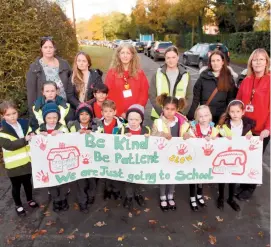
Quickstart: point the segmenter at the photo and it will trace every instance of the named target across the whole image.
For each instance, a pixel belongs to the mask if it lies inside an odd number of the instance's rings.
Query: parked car
[[[138,53],[143,52],[144,52],[144,43],[142,42],[133,42],[132,44],[135,48]]]
[[[224,44],[220,43],[199,43],[195,45],[189,50],[184,52],[183,57],[183,63],[186,65],[198,65],[199,68],[203,68],[202,67],[207,65],[208,63],[208,59],[212,51],[217,50],[218,50],[222,51],[226,58],[229,64],[230,60],[230,54],[228,49]]]
[[[151,46],[150,53],[150,57],[154,59],[154,61],[158,61],[158,59],[163,58],[164,58],[165,50],[169,47],[173,45],[172,42],[166,42],[156,41],[154,45],[153,46],[152,48]]]
[[[130,39],[128,40],[122,40],[121,39],[120,44],[127,43],[132,44],[134,42]]]
[[[155,44],[155,41],[148,41],[146,45],[144,47],[144,54],[148,56],[149,58],[150,56],[150,51],[151,47]]]

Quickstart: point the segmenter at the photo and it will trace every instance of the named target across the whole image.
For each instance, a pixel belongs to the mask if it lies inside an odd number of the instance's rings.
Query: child
[[[182,110],[186,107],[185,100],[181,98],[179,101],[176,97],[168,96],[164,93],[156,98],[157,103],[162,106],[163,112],[159,119],[156,119],[153,124],[152,133],[153,136],[159,136],[164,137],[169,140],[173,137],[182,137],[184,133],[188,130],[189,126],[186,118],[181,114],[177,112]],[[162,211],[166,211],[169,209],[176,210],[176,204],[174,200],[174,192],[175,186],[174,184],[168,185],[160,185],[160,207]]]
[[[93,124],[93,111],[91,107],[91,106],[86,103],[82,103],[80,104],[79,104],[76,110],[76,120],[68,123],[68,127],[70,130],[70,132],[78,132],[82,134],[88,134],[96,129]],[[87,209],[88,204],[93,204],[95,200],[96,188],[96,178],[88,178],[86,179],[81,179],[76,181],[76,185],[78,190],[77,194],[79,205],[80,211],[87,214],[88,212],[88,207]]]
[[[105,100],[102,104],[102,110],[101,127],[101,132],[107,134],[116,134],[116,133],[122,126],[124,122],[125,121],[121,118],[115,116],[116,114],[116,106],[114,102],[110,100]],[[111,199],[111,195],[113,195],[114,199],[117,200],[117,199],[121,199],[120,190],[120,182],[115,180],[105,179],[104,199]]]
[[[107,99],[108,93],[108,88],[106,84],[100,83],[101,84],[97,84],[93,90],[94,96],[94,98],[88,102],[92,107],[94,113],[94,117],[99,119],[102,118],[102,103]]]
[[[126,115],[128,122],[126,125],[124,125],[119,129],[118,134],[127,135],[127,136],[136,135],[145,135],[147,138],[150,134],[150,128],[147,126],[143,126],[144,116],[144,107],[140,105],[136,104],[134,104],[128,108]],[[140,186],[137,184],[125,182],[125,193],[126,195],[123,206],[129,209],[133,208],[133,198],[135,199],[139,206],[144,206],[145,202],[143,197],[140,193]]]
[[[252,135],[251,129],[255,127],[255,121],[244,116],[245,110],[244,103],[239,100],[232,100],[229,104],[225,113],[220,117],[219,123],[217,127],[219,131],[220,136],[229,138],[230,140],[232,136],[247,136],[248,140]],[[235,184],[230,182],[229,187],[229,196],[227,202],[235,211],[240,211],[240,208],[233,198],[235,189]],[[219,196],[217,202],[217,207],[223,211],[224,205],[224,190],[225,184],[220,182],[219,187]]]
[[[2,128],[0,132],[0,146],[2,147],[4,163],[5,163],[5,168],[9,177],[11,181],[12,187],[12,195],[15,203],[15,207],[16,211],[19,216],[24,216],[26,213],[22,204],[20,195],[20,191],[21,185],[23,185],[27,200],[28,205],[32,208],[35,208],[39,206],[32,198],[31,170],[31,162],[29,154],[29,149],[28,142],[31,138],[29,125],[27,120],[22,119],[18,119],[18,112],[15,104],[9,101],[5,101],[0,104],[0,113],[3,119],[2,124]]]
[[[61,96],[57,95],[58,90],[56,82],[48,81],[43,84],[42,88],[42,92],[43,96],[39,97],[35,102],[33,108],[33,115],[31,115],[31,126],[33,130],[36,130],[44,121],[43,122],[42,112],[42,108],[46,103],[48,101],[53,101],[57,104],[60,111],[60,120],[59,122],[64,125],[66,124],[65,119],[67,123],[71,118],[72,120],[72,113],[70,109],[70,104],[67,103]]]
[[[60,111],[57,104],[55,102],[51,101],[47,101],[47,103],[43,106],[42,111],[42,115],[44,123],[41,124],[39,128],[36,132],[37,134],[41,134],[45,136],[50,135],[54,136],[58,134],[64,133],[68,133],[69,132],[67,128],[59,122],[61,117],[60,115]],[[66,184],[61,185],[52,187],[49,187],[49,192],[53,200],[53,210],[58,213],[61,209],[65,211],[69,209],[69,206],[66,197],[67,191]]]
[[[205,138],[208,142],[212,137],[212,140],[216,138],[218,134],[218,130],[214,127],[214,123],[212,121],[212,116],[209,107],[205,105],[201,105],[196,109],[195,114],[195,121],[190,122],[190,127],[187,133],[184,134],[184,139],[187,139],[191,137],[196,138]],[[190,191],[190,206],[193,211],[198,211],[198,207],[197,202],[202,207],[206,206],[205,205],[202,192],[203,188],[202,184],[197,184],[197,198],[196,195],[196,184],[191,184],[189,185]]]

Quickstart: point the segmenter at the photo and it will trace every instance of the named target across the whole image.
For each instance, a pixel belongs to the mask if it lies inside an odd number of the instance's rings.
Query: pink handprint
[[[49,183],[49,178],[48,171],[46,175],[44,173],[42,169],[41,171],[37,173],[36,177],[38,181],[40,181],[44,183]]]
[[[155,144],[156,144],[159,150],[163,150],[167,145],[166,140],[165,138],[161,138],[158,140],[156,140]]]
[[[46,148],[47,144],[47,140],[44,140],[42,137],[40,138],[36,141],[36,146],[39,147],[43,152]]]
[[[259,144],[259,141],[254,139],[253,138],[250,142],[249,150],[252,151],[256,150],[257,149],[258,149],[257,145]]]
[[[205,145],[206,146],[201,148],[204,150],[204,154],[205,156],[209,156],[213,153],[214,149],[213,150],[213,145],[211,144],[206,143]]]
[[[90,155],[88,154],[84,154],[86,155],[82,154],[82,156],[81,156],[83,160],[82,163],[85,164],[89,164],[90,162]]]
[[[178,154],[180,155],[183,155],[187,153],[188,152],[187,147],[185,144],[180,144],[179,148],[177,145]]]
[[[247,175],[252,179],[256,179],[256,177],[254,177],[260,173],[256,170],[252,169],[251,169],[249,174]]]

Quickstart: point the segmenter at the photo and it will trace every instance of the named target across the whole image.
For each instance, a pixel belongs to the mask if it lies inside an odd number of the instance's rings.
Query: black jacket
[[[39,57],[31,64],[26,76],[27,96],[29,113],[31,113],[31,110],[34,103],[38,97],[42,96],[42,86],[46,81],[46,77],[43,69],[39,61],[41,57]],[[70,74],[71,74],[71,70],[69,65],[67,61],[59,57],[55,57],[58,59],[59,65],[59,76],[63,84],[65,92],[67,93],[68,86]]]
[[[15,137],[19,139],[13,141],[9,141],[11,140],[1,137],[0,138],[0,147],[10,151],[14,151],[21,148],[26,146],[29,143],[24,139],[26,138],[19,138],[17,134],[13,128],[4,120],[3,120],[1,124],[1,132]],[[29,174],[31,174],[31,164],[30,162],[25,165],[16,168],[10,169],[6,169],[8,177],[14,177]],[[29,125],[28,121],[24,119],[17,119],[18,123],[21,125],[24,135],[25,136],[26,136],[28,131]]]
[[[205,105],[212,93],[215,89],[217,87],[218,81],[217,79],[209,69],[207,69],[201,73],[194,87],[193,94],[193,101],[191,107],[187,116],[189,120],[194,119],[194,115],[196,108],[200,105]],[[237,90],[234,83],[234,80],[232,79],[231,83],[233,88],[226,92],[218,91],[209,105],[213,118],[213,122],[217,123],[220,117],[225,111],[227,107],[228,103],[236,97]]]
[[[99,69],[95,70],[94,69],[90,69],[90,74],[88,82],[86,98],[85,97],[85,101],[89,101],[89,100],[93,99],[93,91],[94,87],[98,84],[103,83],[102,79],[102,75],[103,73]],[[75,110],[80,103],[78,95],[78,93],[75,86],[72,82],[72,74],[69,79],[69,86],[67,92],[67,100],[71,105]]]
[[[243,129],[242,136],[247,136],[245,135],[255,127],[256,123],[255,121],[247,117],[243,117],[242,119],[243,123]],[[225,122],[225,126],[226,124],[228,128],[231,129],[230,119],[226,119]]]

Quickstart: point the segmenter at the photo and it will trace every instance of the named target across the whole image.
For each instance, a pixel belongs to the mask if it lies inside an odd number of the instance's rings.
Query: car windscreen
[[[145,45],[144,44],[143,42],[136,42],[136,45],[141,46]]]
[[[173,45],[172,43],[161,43],[160,45],[159,43],[159,48],[167,48]]]
[[[223,52],[224,53],[228,52],[228,51],[227,47],[223,45],[219,45],[213,44],[214,45],[210,45],[210,49],[211,51],[215,50],[219,50]]]

